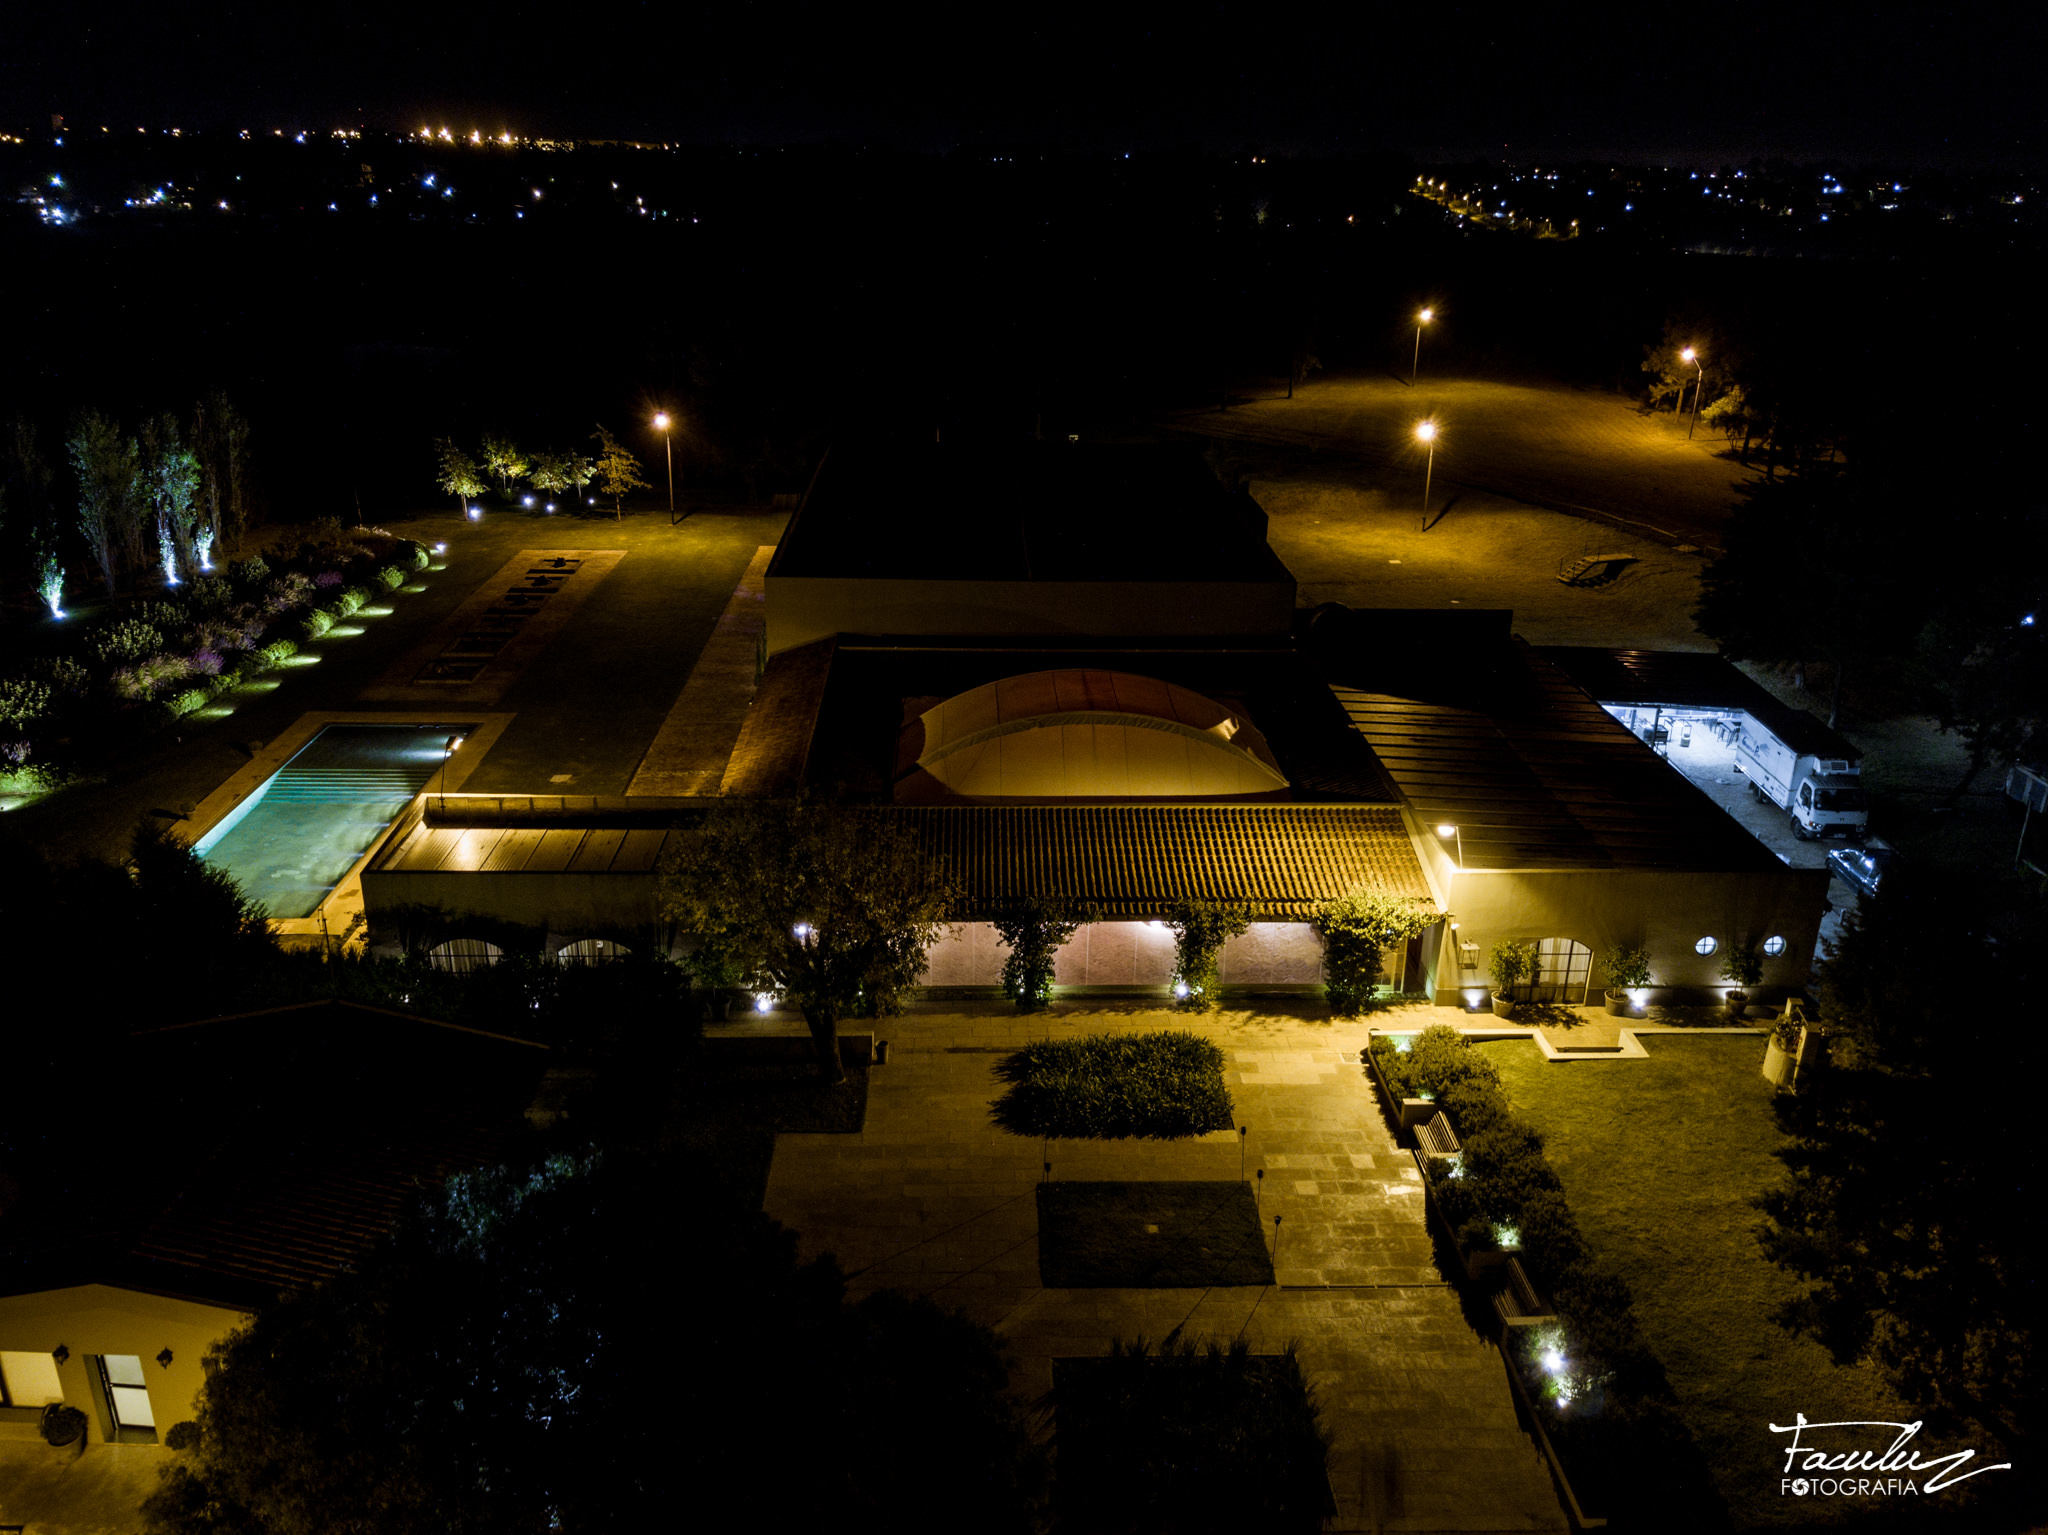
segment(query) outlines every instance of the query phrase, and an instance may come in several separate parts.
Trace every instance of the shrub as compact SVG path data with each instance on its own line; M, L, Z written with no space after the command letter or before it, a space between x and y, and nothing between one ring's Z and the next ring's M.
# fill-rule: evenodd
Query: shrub
M37 668L50 686L54 694L61 696L82 696L90 689L92 681L91 673L85 666L67 655L47 658Z
M1494 945L1489 955L1488 968L1496 994L1506 994L1517 984L1533 975L1536 967L1536 956L1532 945L1511 940L1502 940Z
M321 572L312 578L313 586L320 591L328 591L342 586L344 578L339 571L330 570Z
M351 586L339 592L330 607L337 618L344 618L355 615L369 600L370 594L365 588L358 586Z
M1083 924L1099 920L1099 910L1092 905L1056 896L1016 898L995 916L994 925L999 938L1009 948L1000 977L1005 995L1014 1001L1020 1011L1035 1011L1050 1002L1057 953Z
M191 654L188 664L192 673L204 676L215 676L222 670L223 658L219 652L209 647L203 645Z
M387 590L395 590L402 586L406 579L406 573L399 565L390 565L382 568L375 573L374 579Z
M334 619L326 609L314 609L302 614L298 622L299 632L302 640L309 641L321 638L333 627Z
M47 683L27 678L0 679L0 727L24 727L46 715L53 701L53 689Z
M1034 1044L1006 1058L997 1069L998 1076L1013 1085L992 1106L992 1117L1001 1127L1019 1134L1059 1138L1181 1138L1232 1128L1234 1106L1222 1078L1223 1053L1215 1044L1186 1031L1172 1030L1139 1035L1108 1035Z
M264 662L266 668L278 666L296 654L298 650L297 643L287 638L281 638L266 645L253 654Z
M261 556L257 555L232 563L228 568L228 577L232 584L240 588L254 587L266 582L270 576L270 566Z
M1760 981L1762 973L1762 959L1756 944L1751 941L1738 945L1731 945L1723 961L1720 972L1722 977L1740 987L1746 988Z
M173 718L182 718L190 715L206 705L215 695L216 689L208 685L199 685L179 691L165 700L165 705Z
M1602 962L1611 988L1624 991L1650 986L1650 962L1647 948L1639 946L1620 946L1608 953Z
M1408 897L1395 897L1362 887L1318 906L1311 921L1323 942L1327 997L1334 1012L1341 1016L1354 1016L1368 1003L1381 979L1385 951L1391 946L1408 941L1447 916L1427 902Z
M415 541L410 544L410 566L415 571L425 570L431 562L431 552L426 544Z
M233 590L227 579L218 573L198 575L190 582L185 605L190 614L215 613L228 606L233 601Z
M104 666L114 666L134 661L163 649L164 636L158 628L141 619L126 619L104 626L90 635L87 642L92 653Z
M1183 1009L1205 1011L1214 1005L1221 948L1228 938L1246 932L1250 924L1249 912L1241 906L1203 901L1179 901L1171 907L1165 923L1175 934L1176 956L1172 985L1175 998Z

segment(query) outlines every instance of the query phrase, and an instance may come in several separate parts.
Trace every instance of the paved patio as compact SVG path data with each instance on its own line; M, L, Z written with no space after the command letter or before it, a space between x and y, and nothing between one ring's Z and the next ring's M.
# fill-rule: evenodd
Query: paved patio
M858 1136L782 1136L766 1196L769 1212L801 1233L804 1253L836 1252L856 1294L885 1287L930 1296L998 1329L1015 1357L1014 1388L1029 1401L1050 1390L1053 1358L1105 1353L1113 1335L1245 1334L1260 1353L1296 1340L1335 1442L1330 1465L1340 1530L1437 1531L1563 1530L1566 1526L1544 1465L1518 1424L1499 1353L1464 1320L1456 1293L1435 1267L1417 1170L1386 1130L1358 1061L1366 1026L1236 1011L1198 1020L1165 1011L1074 1010L1052 1017L922 1011L884 1024L891 1059L872 1073L866 1130ZM1050 1160L1054 1179L1214 1180L1238 1177L1256 1181L1269 1242L1278 1216L1277 1286L1200 1290L1044 1289L1038 1282L1035 1188ZM1226 1050L1226 1078L1247 1137L1225 1132L1180 1142L1029 1141L997 1130L988 1118L998 1058L1034 1038L1192 1026Z

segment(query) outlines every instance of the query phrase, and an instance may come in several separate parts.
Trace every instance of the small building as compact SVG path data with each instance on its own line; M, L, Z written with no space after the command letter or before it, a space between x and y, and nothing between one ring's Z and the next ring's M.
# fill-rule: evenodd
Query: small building
M131 1524L141 1496L152 1490L165 1434L194 1415L207 1350L282 1292L322 1283L371 1248L419 1196L452 1174L500 1163L517 1150L548 1051L540 1045L361 1005L327 1001L140 1032L101 1067L87 1110L0 1216L0 1519L36 1529ZM87 1419L83 1444L53 1450L38 1429L51 1405L77 1408ZM61 1480L46 1474L60 1456L91 1461Z

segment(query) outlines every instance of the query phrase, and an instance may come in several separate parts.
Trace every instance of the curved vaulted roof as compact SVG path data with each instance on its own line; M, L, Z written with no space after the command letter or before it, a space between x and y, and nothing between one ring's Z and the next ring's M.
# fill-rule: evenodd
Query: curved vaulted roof
M953 795L974 800L1238 797L1281 793L1288 782L1259 732L1245 719L1214 700L1162 680L1102 669L1062 669L1002 679L964 692L926 711L918 721L917 766Z

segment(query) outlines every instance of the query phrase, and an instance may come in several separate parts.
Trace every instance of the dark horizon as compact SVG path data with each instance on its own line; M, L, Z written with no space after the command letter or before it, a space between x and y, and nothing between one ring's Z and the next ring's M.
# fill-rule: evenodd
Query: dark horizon
M201 22L140 5L9 16L0 26L0 123L17 132L63 114L72 128L298 129L455 127L532 137L652 139L688 143L849 143L927 151L1016 147L1111 153L1181 148L1302 155L1396 152L1432 163L1474 158L1707 166L1760 159L1864 161L2011 174L2039 168L2048 145L2048 104L2028 75L2048 44L2048 16L2014 10L1965 29L1915 7L1881 6L1857 15L1720 14L1710 39L1672 33L1663 22L1452 9L1358 20L1243 14L1228 6L1034 10L1030 27L907 9L881 18L740 6L665 15L607 3L564 23L561 13L528 2L473 16L379 5L331 15L247 13Z

